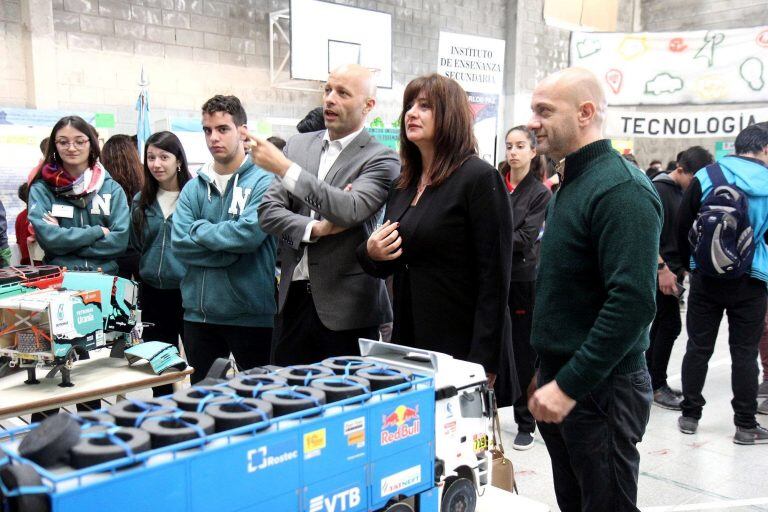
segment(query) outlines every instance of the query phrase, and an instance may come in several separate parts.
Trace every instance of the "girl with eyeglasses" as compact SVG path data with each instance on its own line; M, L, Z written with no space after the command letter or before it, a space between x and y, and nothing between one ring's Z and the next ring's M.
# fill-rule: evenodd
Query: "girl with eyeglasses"
M132 203L130 244L140 253L139 273L141 277L140 296L143 320L153 325L145 327L143 335L145 340L166 342L178 346L179 337L183 338L183 310L180 284L186 270L185 265L177 258L171 242L173 226L173 216L181 190L191 178L183 146L176 135L166 130L149 136L145 144L142 190L134 198ZM174 392L171 384L153 388L154 396L161 396Z
M98 270L114 275L119 271L116 259L124 253L128 244L129 212L125 193L99 161L100 151L96 130L79 116L65 116L53 126L42 164L34 177L29 194L28 218L34 229L37 241L44 251L46 264L65 266L69 269Z

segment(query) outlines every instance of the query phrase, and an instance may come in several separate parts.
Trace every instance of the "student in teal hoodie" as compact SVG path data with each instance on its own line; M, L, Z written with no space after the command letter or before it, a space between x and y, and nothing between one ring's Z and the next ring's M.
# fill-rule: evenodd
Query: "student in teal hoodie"
M216 95L202 106L202 121L206 142L214 160L200 169L197 177L189 182L182 191L176 208L173 226L173 247L179 259L188 266L181 284L184 309L184 346L189 363L196 369L191 379L194 383L204 378L215 359L233 354L238 365L243 369L268 364L274 315L276 311L274 295L274 280L276 241L260 229L257 208L274 177L252 163L245 153L244 144L247 135L246 114L237 97Z
M686 320L688 342L681 369L683 400L681 404L682 414L678 419L678 428L684 434L695 434L706 402L702 393L706 378L709 360L712 356L723 313L727 313L731 359L731 374L733 419L736 429L733 440L738 445L768 444L768 430L756 421L758 386L758 346L763 328L768 299L766 288L768 281L768 247L766 240L768 228L768 131L764 123L746 127L737 136L734 144L736 154L727 156L717 161L727 182L739 187L748 199L748 215L753 231L754 257L748 273L733 279L712 277L696 270L688 241L688 232L697 216L702 202L714 189L706 168L697 172L682 199L678 215L677 238L680 264L692 270Z
M29 195L28 218L35 231L36 240L45 252L44 263L65 266L70 269L100 269L104 272L115 275L118 269L116 258L125 252L129 238L129 211L125 194L121 188L98 161L100 151L96 130L79 116L68 116L59 120L53 127L43 162L33 180Z
M97 270L116 276L118 269L116 258L124 253L129 239L129 211L125 193L98 161L100 150L96 130L79 116L67 116L60 119L52 129L43 161L33 178L29 194L28 218L34 230L37 242L45 253L44 262L70 269ZM78 409L100 409L100 400L78 404ZM32 421L39 421L56 409L33 415ZM89 354L83 353L79 357L86 360Z
M145 143L142 190L134 197L131 215L132 225L130 236L131 246L140 254L139 273L141 279L139 299L143 320L151 325L144 328L143 339L150 341L161 341L178 347L179 336L183 338L183 311L180 283L186 269L173 248L171 238L174 214L181 190L191 178L183 146L176 135L166 130L151 135ZM155 396L162 396L174 392L171 384L152 388Z

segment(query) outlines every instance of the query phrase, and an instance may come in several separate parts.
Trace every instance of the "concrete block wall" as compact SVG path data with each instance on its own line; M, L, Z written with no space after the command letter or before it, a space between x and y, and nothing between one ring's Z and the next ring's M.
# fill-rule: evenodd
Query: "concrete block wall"
M1 0L0 5L0 104L13 105L23 105L26 98L26 74L24 60L20 57L24 54L23 49L21 13L21 5L20 0Z
M288 8L289 0L50 0L54 23L52 38L56 45L55 74L59 108L116 113L116 132L134 133L135 129L135 104L141 66L146 67L154 119L172 116L198 116L201 103L215 93L236 94L242 99L251 118L299 119L321 102L320 83L315 84L318 92L270 88L269 71L269 13ZM505 11L507 0L335 0L341 4L391 13L393 17L393 89L379 89L378 105L373 114L390 123L400 114L403 88L412 78L436 70L439 32L443 30L500 38L505 38ZM0 60L0 70L12 67L19 68L17 73L0 73L0 93L11 88L12 80L24 79L23 53L16 50L14 40L6 34L0 42L0 54L9 58ZM2 0L4 16L13 16L14 25L2 18L4 30L21 34L19 4L29 0ZM19 95L0 98L0 103L7 106L35 106L23 95L24 87L14 86ZM290 135L294 129L286 126L275 126L276 135Z

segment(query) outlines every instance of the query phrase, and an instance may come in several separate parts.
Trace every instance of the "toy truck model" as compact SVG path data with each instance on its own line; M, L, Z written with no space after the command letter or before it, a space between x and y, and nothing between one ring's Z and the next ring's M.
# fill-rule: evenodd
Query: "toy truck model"
M343 374L324 360L320 374L307 373L306 387L293 385L287 375L301 367L290 367L259 375L243 374L215 386L189 388L138 414L132 428L83 422L81 436L68 461L44 467L20 455L19 440L34 433L35 424L9 431L0 443L0 506L28 512L80 512L94 509L115 512L193 511L244 512L474 512L479 491L491 481L487 442L491 410L483 367L444 355L361 339L362 358L331 358L345 366ZM242 385L252 385L253 406L242 408L244 414L253 414L258 401L270 401L274 409L270 419L264 413L245 425L221 430L219 420L225 407L243 403ZM350 381L353 372L362 383L363 373L383 379L400 379L356 390L360 393L343 399L331 398L334 387ZM166 445L164 440L188 428L193 416L180 410L162 412L158 407L181 407L184 399L199 398L196 434ZM110 453L112 458L92 460L88 466L75 469L75 448L86 440L90 458ZM301 389L319 393L303 411L279 412L278 407L293 407L309 395ZM274 382L283 379L283 387L263 388L259 378ZM214 418L216 427L206 431L205 417ZM117 404L104 413L127 410ZM143 448L138 441L143 435L147 439ZM175 421L183 427L171 429Z
M53 367L46 377L53 378L60 370L62 377L61 386L71 386L70 373L72 362L85 352L112 344L121 357L121 350L138 342L141 335L140 311L137 307L137 285L129 280L96 272L79 272L63 271L57 267L13 267L4 271L0 278L0 356L6 358L4 370L15 367L25 368L28 373L27 384L37 384L36 368L47 366Z

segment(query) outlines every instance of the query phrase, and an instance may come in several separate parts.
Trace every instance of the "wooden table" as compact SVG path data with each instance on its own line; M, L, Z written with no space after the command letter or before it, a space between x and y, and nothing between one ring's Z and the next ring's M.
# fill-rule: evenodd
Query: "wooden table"
M193 368L189 367L182 371L173 371L158 375L154 374L148 362L143 362L130 366L125 358L108 358L109 350L98 350L90 353L92 358L75 362L71 372L72 387L58 387L61 380L60 374L51 379L46 379L45 375L51 368L38 369L37 377L41 384L28 385L23 382L27 379L27 372L23 369L0 379L0 419L15 417L115 395L120 395L160 385L173 383L184 379L193 372Z

